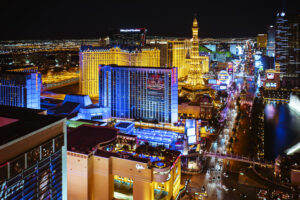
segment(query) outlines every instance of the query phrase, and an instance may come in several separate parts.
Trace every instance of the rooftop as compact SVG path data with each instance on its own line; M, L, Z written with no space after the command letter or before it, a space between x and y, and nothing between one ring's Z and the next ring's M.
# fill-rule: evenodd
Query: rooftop
M68 133L68 150L79 153L88 154L92 151L96 150L97 146L97 145L106 144L112 142L117 138L117 134L118 130L114 128L108 127L97 126L87 125L82 125Z
M0 145L2 145L33 132L46 126L61 120L64 118L40 114L44 112L43 110L30 109L17 107L5 106L0 106L0 115L1 119L5 119L6 123L1 123L0 130Z
M115 127L118 128L127 128L132 125L134 124L130 122L120 122L116 124Z

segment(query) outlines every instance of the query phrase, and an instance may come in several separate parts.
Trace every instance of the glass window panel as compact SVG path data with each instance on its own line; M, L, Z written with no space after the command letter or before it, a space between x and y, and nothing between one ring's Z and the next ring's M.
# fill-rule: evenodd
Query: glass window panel
M33 149L27 153L27 166L28 168L35 164L36 164L37 160L38 162L40 158L40 149L41 148L37 147Z

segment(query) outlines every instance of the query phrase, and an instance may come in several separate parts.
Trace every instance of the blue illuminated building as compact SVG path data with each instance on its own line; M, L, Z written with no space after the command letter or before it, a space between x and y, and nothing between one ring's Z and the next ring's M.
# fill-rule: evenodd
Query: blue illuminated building
M119 123L115 124L115 128L119 129L121 133L129 134L133 134L134 132L134 122L117 122Z
M292 88L300 86L300 54L300 33L299 29L300 25L300 15L288 15L283 12L277 14L275 26L275 62L279 63L280 69L280 79L287 83L285 85Z
M35 109L40 109L40 103L41 81L41 74L36 71L28 71L26 72L6 72L0 74L0 105L14 106L19 107L23 107Z
M163 146L166 148L173 150L182 150L182 143L179 142L184 140L183 139L184 134L179 133L167 130L153 129L135 128L134 123L134 122L121 121L121 122L116 123L115 128L119 129L121 133L133 135L137 136L137 141L140 146L146 142L148 142L150 146L156 147L159 146Z
M13 199L17 200L42 199L67 199L67 158L66 149L67 147L66 119L53 116L45 115L43 110L31 109L7 106L0 106L0 131L1 135L0 140L0 199L3 200Z
M150 122L158 122L173 123L178 120L178 89L177 68L151 67L137 67L115 66L99 66L99 107L106 107L110 108L112 117L121 118L127 118Z
M272 24L271 26L269 26L268 30L267 49L267 56L271 57L275 57L275 28Z
M181 150L182 148L182 146L176 146L176 143L182 140L184 135L176 132L165 130L152 129L148 129L136 128L134 131L133 135L136 135L139 142L140 141L145 141L149 143L151 147L152 146L155 147L159 146L163 146L169 149L177 150Z
M104 119L110 118L110 111L108 108L100 107L96 104L92 104L92 102L89 96L87 95L69 94L71 95L66 95L64 101L53 105L50 104L48 99L44 99L42 102L45 109L47 109L47 113L51 115L63 116L73 120L77 120L82 119L87 120L100 121ZM48 109L47 105L49 105Z

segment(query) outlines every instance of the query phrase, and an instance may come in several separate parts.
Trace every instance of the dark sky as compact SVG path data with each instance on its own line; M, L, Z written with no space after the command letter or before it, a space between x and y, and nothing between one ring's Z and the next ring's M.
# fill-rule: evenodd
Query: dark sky
M40 0L39 4L28 1L21 2L10 0L1 0L0 7L0 40L17 39L57 39L80 38L97 38L101 35L106 35L108 31L114 28L147 27L149 35L174 36L190 37L192 21L196 12L199 23L199 37L231 37L256 36L257 34L266 32L266 26L274 23L276 13L282 10L283 6L282 0L199 0L195 1L183 0L176 1L156 0L151 1L135 0L123 0L99 1L82 0L78 2L61 0L57 1ZM287 12L300 14L300 0L286 0L286 6Z

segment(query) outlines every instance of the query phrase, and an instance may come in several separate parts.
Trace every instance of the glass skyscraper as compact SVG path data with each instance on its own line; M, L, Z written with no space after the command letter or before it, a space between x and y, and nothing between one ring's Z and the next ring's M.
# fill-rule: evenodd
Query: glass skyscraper
M275 27L276 31L275 42L276 40L275 49L275 61L280 64L281 79L287 79L291 86L299 86L300 70L300 15L287 15L283 12L277 14L276 22Z
M40 109L40 103L41 81L41 74L36 71L35 72L29 71L31 72L6 72L0 74L0 105L14 106L19 107L23 107L35 109Z
M151 122L159 122L172 123L178 121L178 87L177 68L166 68L144 67L137 67L115 66L99 66L99 105L102 107L109 107L111 110L111 116L118 118L128 118Z
M268 31L267 38L268 36L267 45L267 56L271 57L275 57L275 29L273 25L272 25L268 27Z

